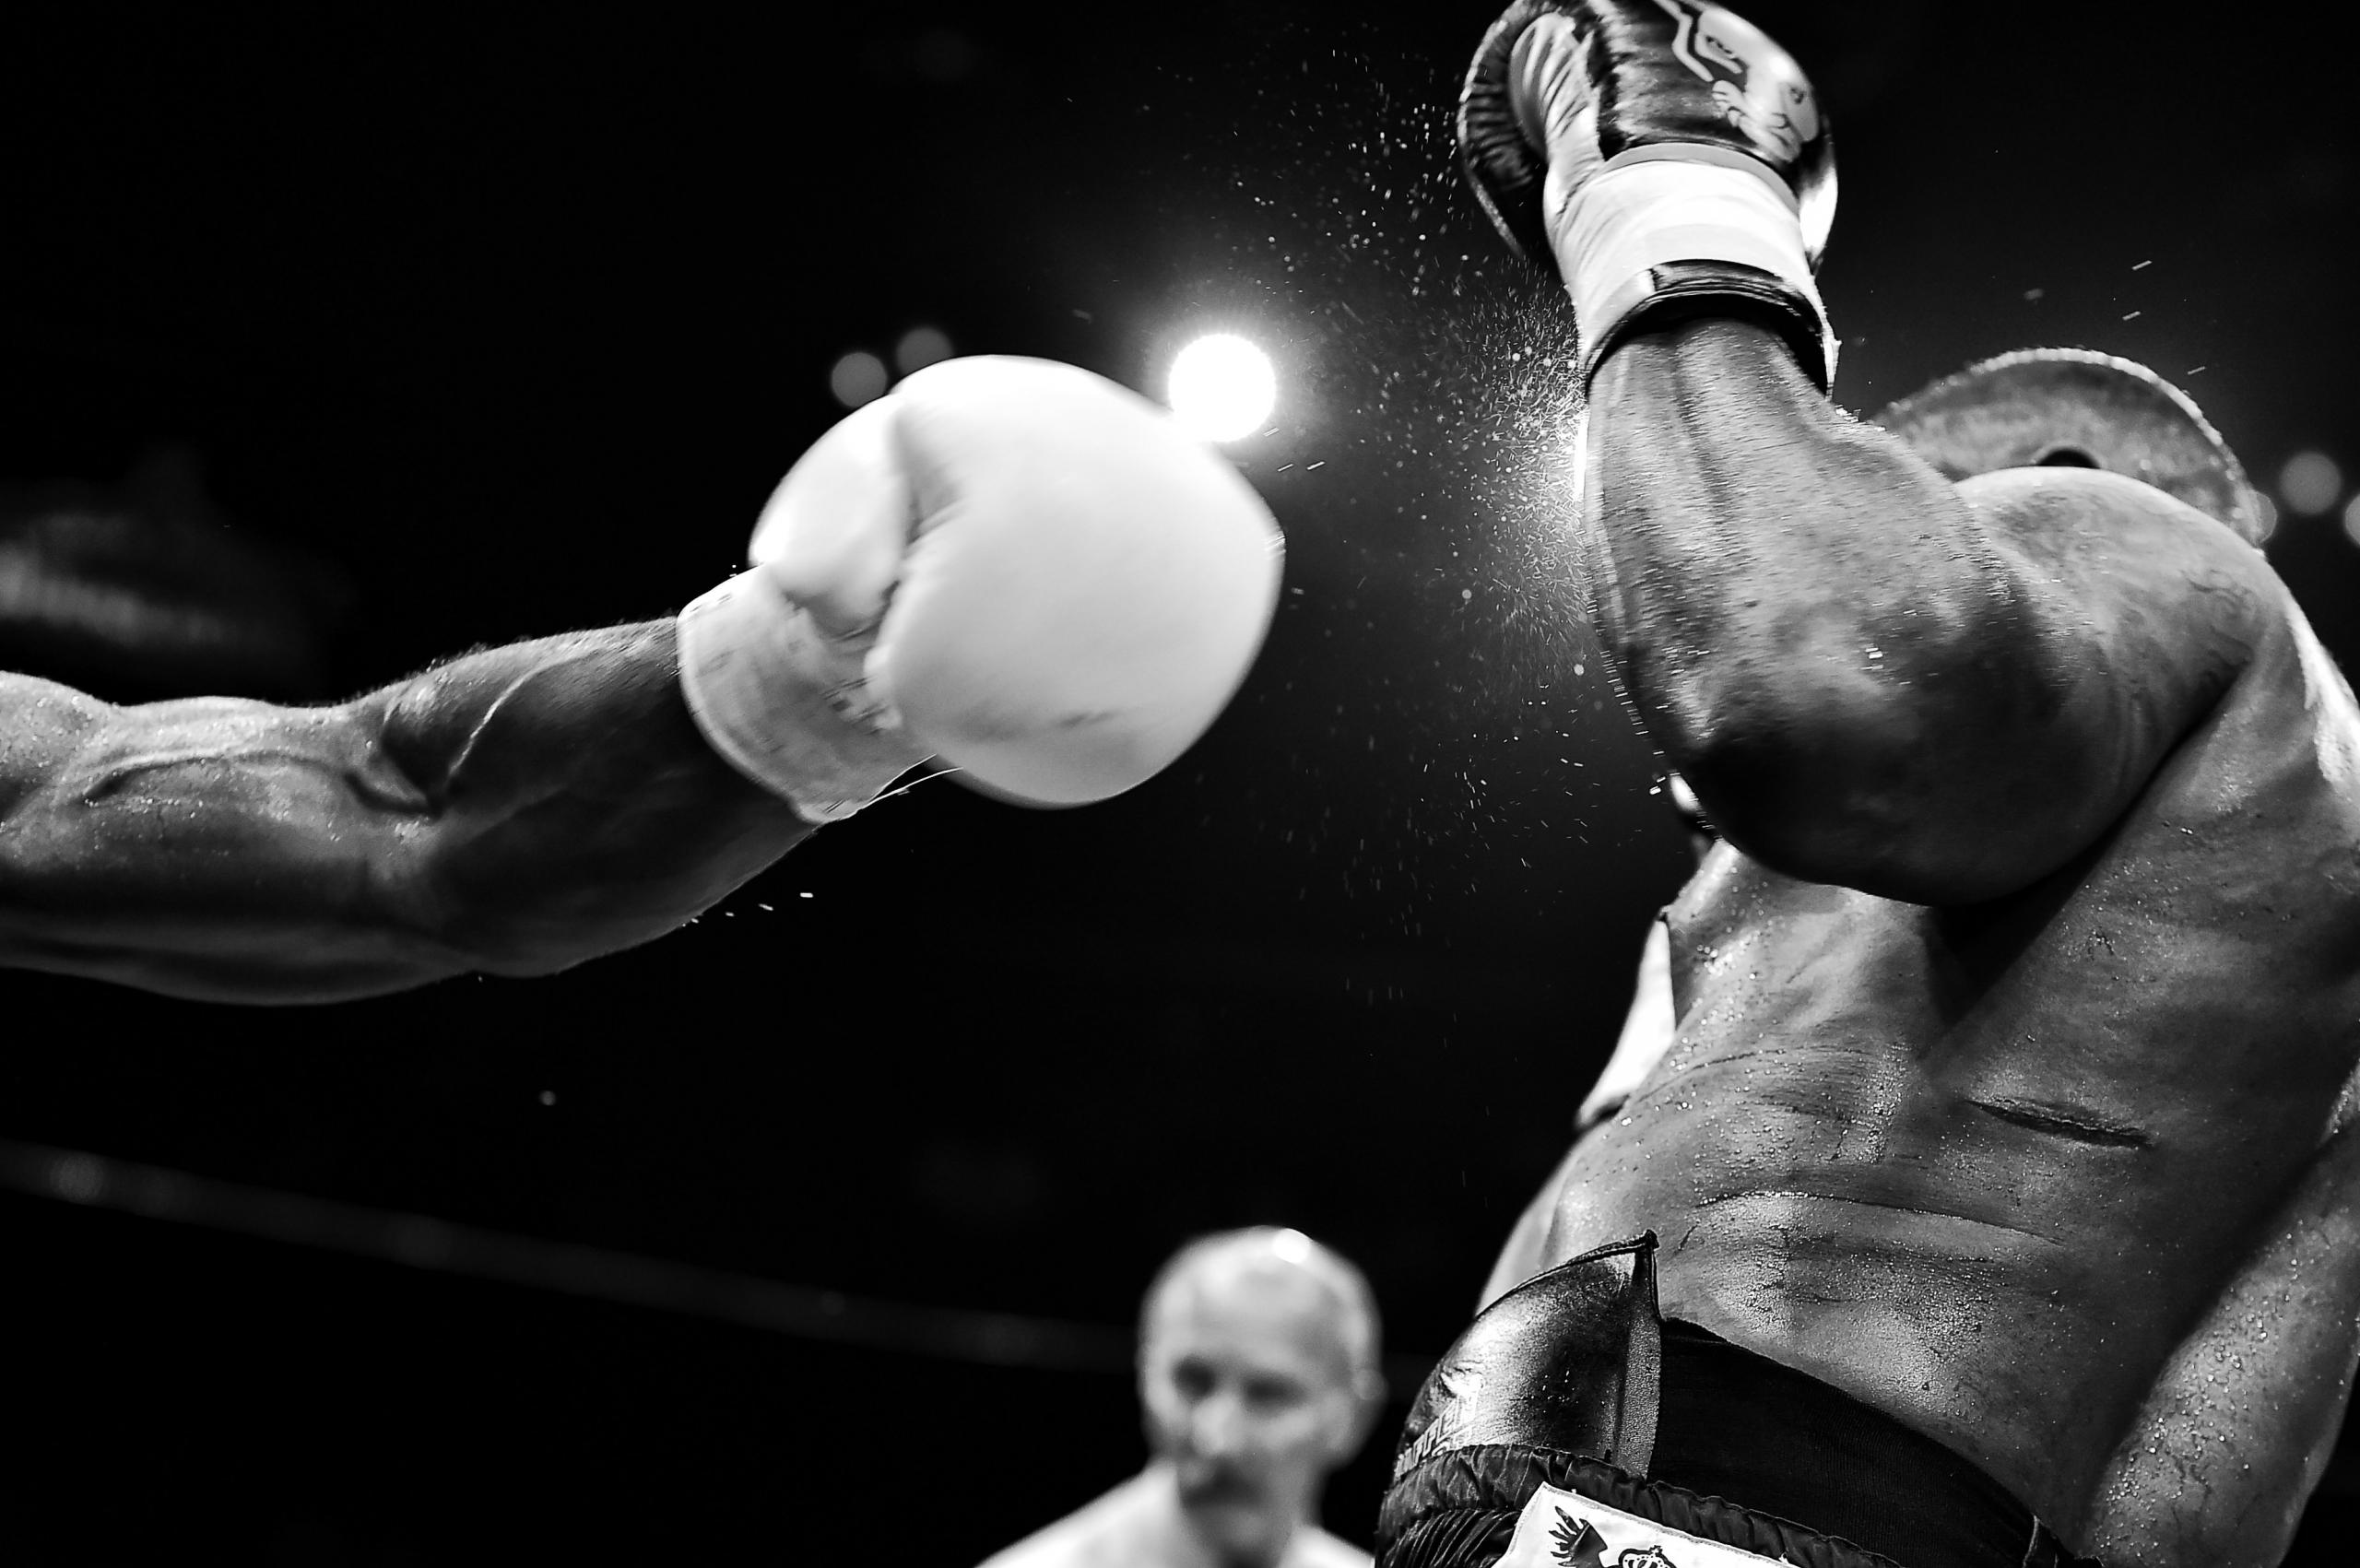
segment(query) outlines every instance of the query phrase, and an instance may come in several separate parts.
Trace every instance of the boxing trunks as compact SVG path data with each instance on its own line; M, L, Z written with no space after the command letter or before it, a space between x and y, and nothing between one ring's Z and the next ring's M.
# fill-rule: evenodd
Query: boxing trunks
M1427 1378L1407 1421L1378 1524L1378 1568L1743 1568L1781 1561L1797 1568L2069 1568L2079 1562L2014 1495L1964 1456L1830 1385L1657 1312L1652 1236L1595 1251L1535 1278L1486 1308Z

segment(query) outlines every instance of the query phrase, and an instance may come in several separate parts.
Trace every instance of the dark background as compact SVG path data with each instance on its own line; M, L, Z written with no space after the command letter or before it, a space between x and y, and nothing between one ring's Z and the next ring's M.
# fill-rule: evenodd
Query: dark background
M320 698L366 688L472 644L670 611L729 571L770 485L834 416L830 363L929 324L964 351L1052 355L1153 392L1174 348L1200 330L1245 331L1280 360L1278 428L1233 450L1289 532L1288 595L1269 646L1233 709L1169 774L1103 808L1035 815L934 784L820 836L694 925L647 949L537 983L466 980L364 1004L285 1011L194 1006L29 973L0 979L0 1134L294 1192L902 1302L1123 1325L1156 1261L1190 1232L1257 1220L1301 1225L1369 1269L1402 1353L1446 1344L1612 1039L1647 914L1679 884L1682 842L1567 598L1545 505L1566 430L1565 309L1502 253L1454 181L1446 112L1485 5L910 6L721 19L350 7L311 13L9 9L0 30L0 480L115 479L154 442L189 442L242 537L311 564ZM856 1349L15 1195L0 1196L11 1351L0 1372L0 1551L13 1563L870 1559L969 1563L1128 1473L1141 1456L1126 1379ZM2271 6L2194 31L2153 10L1800 0L1748 7L1812 70L1835 117L1846 194L1823 283L1846 345L1838 398L1863 413L1983 354L2047 343L2127 353L2186 385L2265 485L2304 448L2354 465L2352 56L2320 31L2333 6ZM2330 515L2286 520L2271 552L2339 658L2360 655L2360 553ZM1384 1441L1331 1490L1330 1525L1365 1541ZM2306 1539L2353 1522L2339 1468Z

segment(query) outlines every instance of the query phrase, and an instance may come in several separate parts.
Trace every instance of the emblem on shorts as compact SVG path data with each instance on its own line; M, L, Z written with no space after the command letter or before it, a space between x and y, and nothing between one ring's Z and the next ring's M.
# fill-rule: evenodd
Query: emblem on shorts
M1587 1520L1575 1518L1561 1507L1555 1509L1556 1522L1551 1532L1552 1560L1570 1568L1677 1568L1658 1546L1623 1549L1610 1559L1611 1545Z
M1606 1540L1586 1521L1574 1518L1562 1507L1555 1510L1557 1522L1552 1531L1552 1560L1574 1568L1604 1568L1603 1551L1607 1546Z
M1751 24L1716 6L1699 4L1694 0L1657 0L1676 24L1671 51L1683 65L1708 85L1713 101L1725 121L1752 142L1760 153L1776 160L1793 161L1822 134L1823 124L1811 88L1776 46Z

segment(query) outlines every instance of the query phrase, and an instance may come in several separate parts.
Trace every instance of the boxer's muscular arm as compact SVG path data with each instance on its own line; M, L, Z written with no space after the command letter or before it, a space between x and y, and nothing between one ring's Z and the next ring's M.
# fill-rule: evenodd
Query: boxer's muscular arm
M809 830L784 804L735 773L702 739L680 697L670 620L480 651L339 707L292 709L221 698L115 708L44 680L0 675L0 962L98 977L190 997L261 1002L328 1000L389 991L468 971L537 974L652 937L678 925L769 863Z
M2219 701L2271 624L2275 602L2261 557L2224 528L2133 480L2082 468L2015 470L1951 485L1882 431L1853 422L1828 404L1770 333L1732 320L1695 320L1635 336L1606 360L1594 382L1584 454L1590 475L1580 541L1599 625L1650 732L1731 841L1776 870L1929 904L1976 901L2024 887L2088 846L2126 808L2173 746Z

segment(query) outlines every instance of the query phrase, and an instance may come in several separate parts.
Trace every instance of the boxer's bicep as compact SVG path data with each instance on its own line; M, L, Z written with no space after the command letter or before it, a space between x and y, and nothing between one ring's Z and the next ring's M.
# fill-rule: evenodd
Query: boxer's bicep
M425 799L383 752L374 714L364 705L299 710L233 699L195 699L121 708L30 677L0 678L0 961L211 1000L315 1001L389 991L462 971L466 962L436 937L436 917L412 871Z
M2273 588L2264 559L2226 527L2139 481L2095 470L2044 467L1980 475L1955 487L1965 519L1939 525L1973 564L1916 616L1905 602L1858 626L1857 678L1848 688L1770 670L1788 691L1776 728L1731 726L1737 740L1688 770L1733 842L1786 874L1931 905L1976 902L2023 889L2079 855L2122 815L2168 754L2232 688L2272 621ZM1758 751L1782 759L1780 767L1746 772ZM1825 603L1840 618L1851 593L1838 590Z
M2132 478L2085 468L2017 468L1953 485L1897 438L1834 411L1766 332L1701 319L1632 339L1601 366L1584 440L1588 479L1578 537L1599 630L1650 733L1731 843L1765 866L1796 878L1927 904L1976 902L2023 888L2086 849L2236 675L2266 615L2268 568L2229 531Z
M2024 689L2042 693L2047 705L2008 733L1993 736L1988 769L2012 793L1987 804L1995 810L2021 804L2049 822L2039 859L2061 862L2107 829L2147 784L2167 754L2218 706L2283 618L2282 593L2261 554L2216 521L2146 485L2114 474L2084 469L2014 469L1966 479L1958 489L2012 570L2024 607L2012 655L2026 666Z
M2225 526L2147 485L2116 474L2080 468L2021 468L1976 476L1957 485L1977 552L1987 560L1979 613L1959 615L1941 660L1917 667L1918 689L1895 691L1894 732L1907 737L1875 772L1847 780L1857 808L1848 853L1870 874L1822 878L1928 904L1977 902L2024 888L2079 856L2121 818L2178 743L2214 710L2248 664L2272 620L2273 584L2263 558Z

